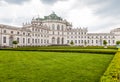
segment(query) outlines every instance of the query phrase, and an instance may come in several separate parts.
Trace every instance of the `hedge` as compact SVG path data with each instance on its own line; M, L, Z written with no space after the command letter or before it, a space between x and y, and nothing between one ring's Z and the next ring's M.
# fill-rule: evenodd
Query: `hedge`
M108 48L104 48L104 46L86 46L88 47L80 46L27 46L23 47L18 47L17 49L21 48L24 49L117 49L116 46L108 46ZM9 48L7 48L7 49L11 49ZM6 49L6 48L5 48L5 49Z
M105 54L115 54L116 52L116 50L111 50L103 49L105 50L95 49L97 50L91 49L33 49L35 48L31 49L33 48L29 49L16 48L14 49L5 49L5 50L18 51L36 51L49 52L66 52L79 53L92 53ZM3 48L3 50L4 50L4 49Z
M115 55L109 66L102 77L101 76L100 82L120 82L120 48Z

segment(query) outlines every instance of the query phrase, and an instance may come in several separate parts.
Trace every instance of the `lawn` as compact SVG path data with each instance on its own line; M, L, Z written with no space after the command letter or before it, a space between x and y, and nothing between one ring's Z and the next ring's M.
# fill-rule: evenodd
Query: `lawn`
M103 54L77 53L71 53L53 52L39 52L21 51L2 51L1 49L0 54L0 82L99 82L100 77L101 77L108 66L114 55Z

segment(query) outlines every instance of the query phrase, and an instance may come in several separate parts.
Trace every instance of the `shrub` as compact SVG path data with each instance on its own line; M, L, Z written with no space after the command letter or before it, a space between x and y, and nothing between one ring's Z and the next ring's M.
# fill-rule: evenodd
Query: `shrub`
M72 41L69 43L72 45L74 45L74 42Z
M120 49L115 55L112 61L104 74L101 78L100 82L119 82L120 80Z
M120 41L116 41L116 45L119 45L120 43Z

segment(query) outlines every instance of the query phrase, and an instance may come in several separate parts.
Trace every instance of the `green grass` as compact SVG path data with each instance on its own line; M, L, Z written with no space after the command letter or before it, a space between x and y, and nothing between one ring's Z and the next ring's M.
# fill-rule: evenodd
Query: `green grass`
M99 82L100 77L101 77L108 66L114 55L98 54L80 53L71 53L45 52L33 52L21 51L23 52L17 51L0 51L0 82Z

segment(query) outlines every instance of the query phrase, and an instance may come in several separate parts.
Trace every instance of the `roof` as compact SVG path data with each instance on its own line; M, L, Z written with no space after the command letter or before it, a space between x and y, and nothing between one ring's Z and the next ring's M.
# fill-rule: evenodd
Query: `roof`
M35 19L38 20L63 20L63 19L55 14L55 12L52 12L50 15L46 16L43 17L45 18L39 18L39 17Z

